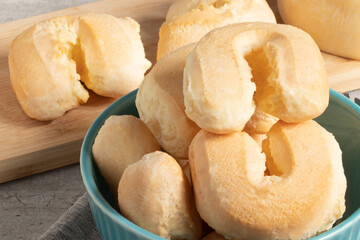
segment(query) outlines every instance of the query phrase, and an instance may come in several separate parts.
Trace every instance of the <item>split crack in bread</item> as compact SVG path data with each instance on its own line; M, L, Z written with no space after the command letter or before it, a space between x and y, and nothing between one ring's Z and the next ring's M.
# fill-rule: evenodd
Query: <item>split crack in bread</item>
M264 23L239 23L216 29L210 32L199 41L193 51L187 56L184 71L184 82L183 86L185 109L187 116L196 123L199 127L215 133L224 134L242 130L253 114L256 106L262 111L289 123L305 121L319 116L327 107L329 99L329 87L324 62L318 47L309 35L300 29L287 25Z
M120 181L118 191L118 197L120 210L123 215L131 221L141 227L161 237L168 239L188 239L186 240L200 239L202 230L201 224L201 220L196 210L192 195L192 191L187 179L180 166L173 157L164 152L157 151L146 155L138 162L127 167Z
M71 16L60 17L37 24L25 30L12 41L9 53L9 65L11 85L22 108L26 114L32 118L40 120L50 120L61 116L68 110L76 107L81 103L85 103L89 97L88 93L79 81L80 77L76 72L76 65L74 61L70 59L72 48L77 44L77 35L76 18Z
M284 22L298 27L309 33L323 51L340 56L353 59L360 60L360 24L360 0L305 0L278 0L277 2L280 14Z
M229 24L243 22L267 22L276 23L275 16L265 0L176 0L170 7L166 16L166 20L161 27L159 33L159 40L158 45L157 60L160 60L162 57L178 48L187 44L199 41L204 35L215 28L225 26Z
M275 117L262 111L261 111L259 107L256 107L254 113L246 124L243 130L244 131L250 134L263 134L267 133L272 126L279 120Z
M251 134L247 132L255 141L259 146L260 148L262 147L262 143L266 138L266 134Z
M184 173L187 178L187 179L189 183L191 187L192 185L191 176L190 172L190 168L188 159L182 159L176 158L178 159L175 159L178 163L182 169Z
M129 165L138 161L146 154L160 149L160 147L153 135L144 123L139 119L130 115L125 115L117 116L113 115L108 118L100 129L95 139L92 149L94 160L96 164L114 196L117 196L117 190L120 179L124 171Z
M340 148L333 135L312 120L291 124L280 121L273 126L268 133L262 149L258 145L246 132L240 132L224 135L220 135L201 130L195 137L189 149L189 160L196 205L199 214L212 228L228 239L235 238L251 240L256 239L306 239L331 228L336 219L341 217L345 209L345 200L346 180L342 165ZM267 165L270 176L264 174Z
M67 111L78 106L79 104L87 102L89 95L88 91L82 86L80 80L90 89L100 95L111 97L119 97L137 88L143 78L145 71L152 65L145 57L144 49L139 35L140 27L132 18L116 18L110 15L102 14L88 14L86 15L57 17L38 23L25 30L12 41L9 53L9 64L11 85L22 108L29 117L43 121L52 120L61 116Z
M193 138L200 129L195 123L188 118L185 112L183 89L183 70L185 66L185 57L194 49L195 44L189 44L174 51L166 56L156 63L149 73L145 77L139 88L136 98L136 106L142 121L146 124L165 151L176 158L188 158L188 148Z

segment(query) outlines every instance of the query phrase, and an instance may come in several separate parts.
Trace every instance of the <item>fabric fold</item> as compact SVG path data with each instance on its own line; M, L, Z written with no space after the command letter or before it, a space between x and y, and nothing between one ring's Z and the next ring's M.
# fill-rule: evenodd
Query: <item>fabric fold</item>
M59 240L71 240L75 239L80 240L101 240L100 234L96 228L91 212L86 193L78 199L76 203L72 206L38 239L43 240L50 240L54 239Z

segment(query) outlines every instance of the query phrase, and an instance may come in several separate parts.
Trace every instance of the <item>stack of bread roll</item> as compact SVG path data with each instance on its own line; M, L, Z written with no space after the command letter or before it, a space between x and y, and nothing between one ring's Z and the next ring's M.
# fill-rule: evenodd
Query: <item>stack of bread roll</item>
M160 29L157 56L157 60L160 60L162 57L180 47L190 43L199 41L202 37L212 29L228 25L233 23L246 22L265 22L276 23L275 16L265 0L180 0L176 0L170 7L167 14L166 19Z
M56 17L31 26L13 40L9 53L9 64L11 84L21 107L27 115L34 119L45 121L56 119L68 111L87 101L89 97L87 88L102 96L111 97L120 97L137 88L151 64L145 57L144 50L139 33L140 29L139 24L130 18L117 18L104 14L86 14L84 15ZM177 0L170 7L165 20L160 29L157 53L157 60L182 46L199 41L206 34L213 29L241 22L261 22L276 23L275 17L265 0ZM327 0L314 1L310 0L277 0L279 11L284 22L299 27L311 35L322 50L340 56L360 60L360 47L357 43L360 39L360 27L357 23L360 18L360 2L356 0L332 0L329 4ZM272 123L276 122L278 118L261 110L261 106L257 106L254 116L246 123L245 130L255 136L267 132Z
M209 233L204 239L307 239L331 228L337 219L341 218L345 210L345 196L346 184L339 145L333 136L313 120L326 109L329 99L329 88L324 64L319 48L309 34L295 27L262 22L269 9L258 12L261 16L257 22L251 9L257 4L264 7L265 1L256 0L240 1L181 0L172 5L160 34L158 61L141 83L136 99L140 119L129 116L114 116L108 119L97 135L93 148L93 156L101 172L118 201L121 214L144 229L167 239L200 239ZM250 22L238 23L248 15ZM183 33L184 39L178 40L179 32ZM175 30L164 38L165 31ZM211 229L204 230L206 223Z

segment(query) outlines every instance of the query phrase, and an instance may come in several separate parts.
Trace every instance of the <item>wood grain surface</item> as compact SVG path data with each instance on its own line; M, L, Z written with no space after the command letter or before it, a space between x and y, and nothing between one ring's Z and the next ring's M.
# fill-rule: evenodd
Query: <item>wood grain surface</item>
M92 3L33 17L19 20L0 25L0 87L1 91L0 98L0 183L74 163L79 161L81 142L91 124L104 109L116 99L101 97L92 93L88 102L75 109L69 111L64 116L50 122L41 122L30 118L24 114L11 88L8 67L8 53L11 40L23 30L35 23L55 16L84 13L107 13L119 17L130 16L140 23L142 40L144 44L147 58L154 63L156 58L156 49L158 38L158 30L164 20L167 10L172 0L104 0Z
M10 84L7 57L11 40L23 30L33 24L42 20L61 15L95 12L112 14L117 17L130 16L140 23L142 40L144 44L147 58L154 63L156 56L156 47L158 39L158 30L164 20L167 10L172 0L104 0L97 2L11 22L0 25L0 87L1 91L0 98L0 183L14 179L78 162L79 158L81 142L91 124L95 119L114 99L97 96L92 93L88 102L75 109L68 112L63 116L53 121L41 122L31 119L25 115L17 101ZM323 54L325 60L331 88L341 92L360 88L360 62L329 55ZM277 15L277 19L281 21L277 11L275 0L268 0L269 4Z

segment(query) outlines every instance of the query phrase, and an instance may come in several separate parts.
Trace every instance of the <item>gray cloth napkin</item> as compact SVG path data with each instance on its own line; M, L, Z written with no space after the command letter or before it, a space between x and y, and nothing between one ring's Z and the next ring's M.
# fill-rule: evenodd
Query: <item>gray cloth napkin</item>
M102 240L95 226L86 194L79 198L77 202L71 207L38 239L43 240L54 240L52 239L61 240L74 240L72 239L81 240Z

